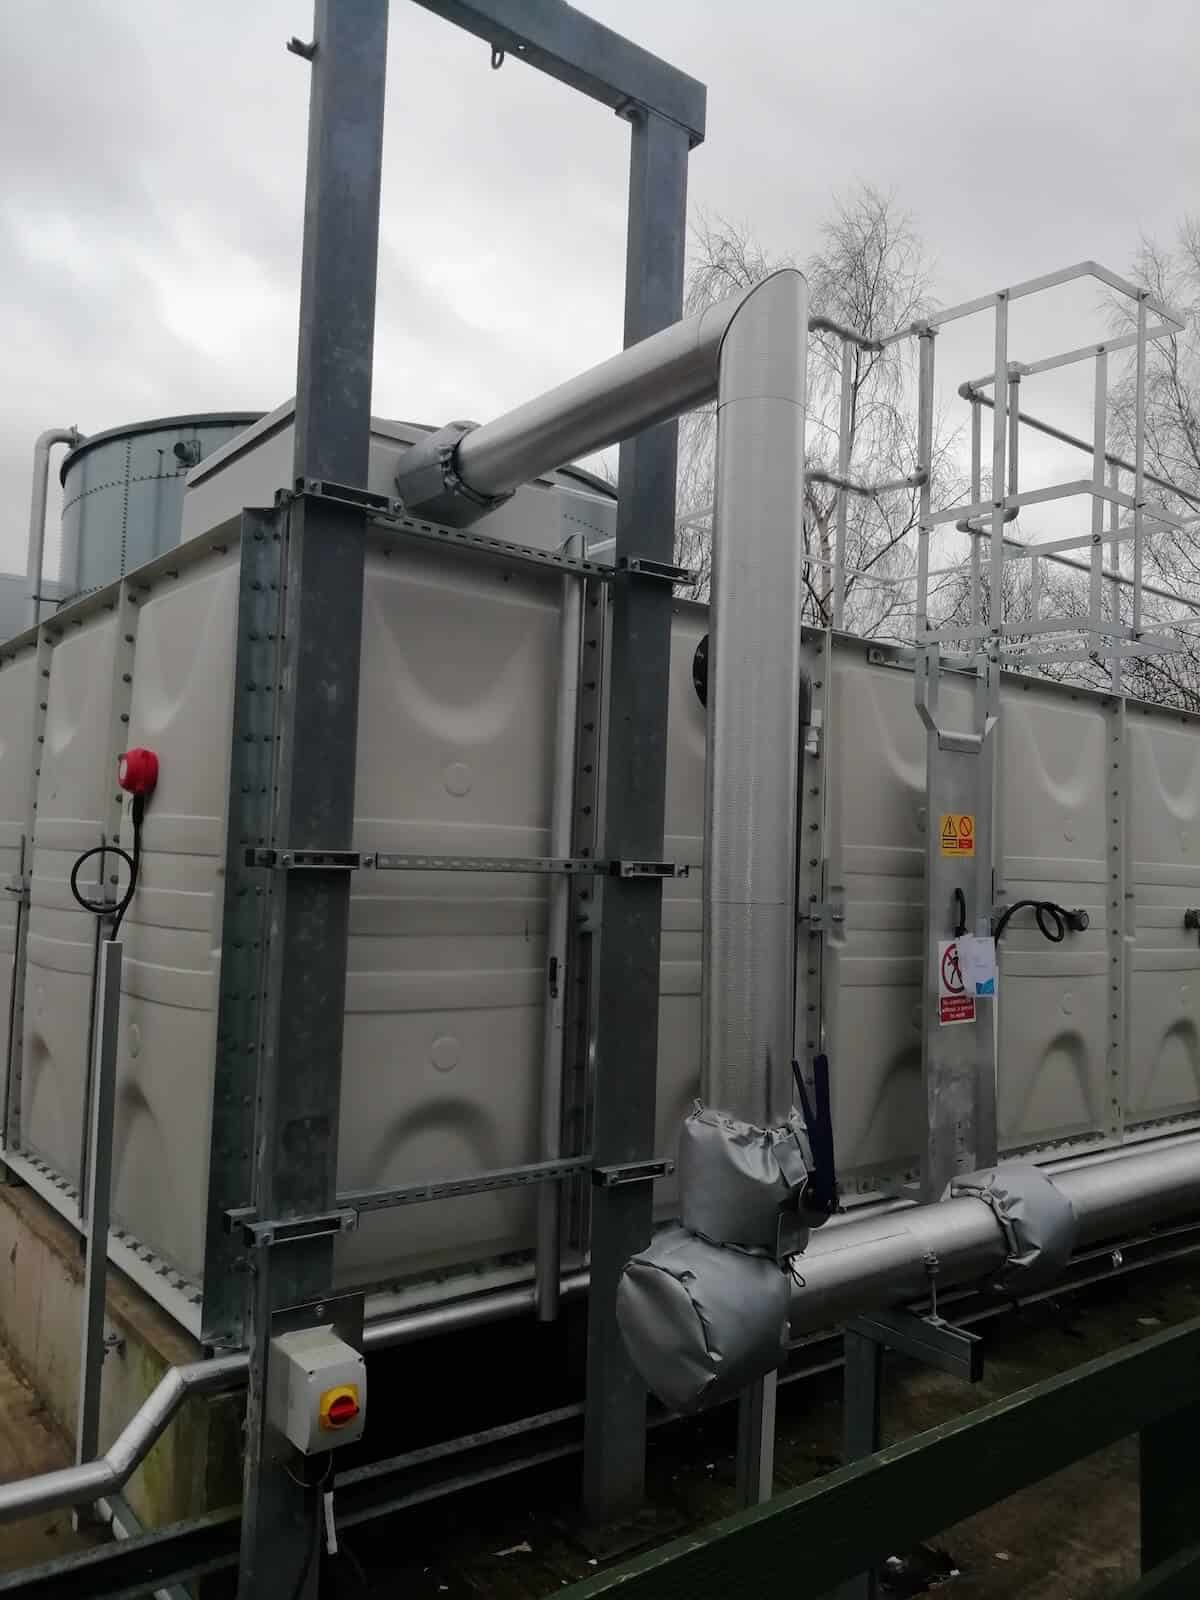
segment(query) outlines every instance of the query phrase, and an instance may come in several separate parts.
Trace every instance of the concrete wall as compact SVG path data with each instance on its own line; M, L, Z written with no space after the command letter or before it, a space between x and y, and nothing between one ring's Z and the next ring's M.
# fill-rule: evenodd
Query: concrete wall
M8 1347L14 1364L38 1391L54 1424L73 1441L78 1389L83 1265L78 1234L26 1186L0 1184L0 1337ZM128 1501L148 1527L193 1517L240 1500L242 1402L239 1396L190 1399L126 1487ZM107 1448L170 1366L200 1359L201 1347L115 1269L109 1269L107 1330L121 1341L105 1357L102 1392L101 1449Z

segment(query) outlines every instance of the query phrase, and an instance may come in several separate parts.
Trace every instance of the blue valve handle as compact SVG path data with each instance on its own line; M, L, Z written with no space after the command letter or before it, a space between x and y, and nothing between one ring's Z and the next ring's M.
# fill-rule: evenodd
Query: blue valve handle
M828 1056L822 1053L813 1058L813 1101L810 1100L798 1061L793 1060L792 1067L813 1160L813 1168L805 1188L802 1203L806 1209L827 1217L837 1211L839 1202L834 1149Z

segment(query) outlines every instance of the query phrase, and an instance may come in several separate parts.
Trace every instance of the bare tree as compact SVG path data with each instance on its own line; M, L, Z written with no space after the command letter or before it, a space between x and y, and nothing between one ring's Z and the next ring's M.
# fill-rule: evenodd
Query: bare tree
M929 265L912 218L889 197L865 185L839 201L821 231L821 247L803 264L790 254L771 255L746 229L722 220L702 219L695 229L685 305L693 313L785 266L803 265L814 310L876 341L919 320L929 310ZM846 604L848 625L863 633L884 634L912 613L912 536L918 520L919 491L901 488L869 498L848 496L846 511ZM852 348L850 372L851 477L873 481L902 478L916 471L915 407L912 403L912 349L906 340L879 350ZM710 407L686 417L681 434L679 562L699 572L698 592L706 595L710 568L710 533L707 513L712 504L715 415ZM810 346L807 425L807 465L832 471L837 469L842 365L842 340L828 333L815 333ZM801 536L806 554L806 617L822 626L832 620L834 579L832 569L838 490L809 480ZM935 501L945 504L961 489L948 439L938 435L933 461Z
M1174 493L1150 482L1145 487L1148 502L1188 517L1200 511L1200 219L1188 216L1181 224L1174 244L1166 248L1151 240L1144 240L1133 268L1137 282L1184 314L1184 330L1151 343L1147 351L1145 393L1145 464L1147 472L1175 486ZM1144 596L1142 623L1148 629L1167 627L1200 613L1200 523L1188 531L1168 527L1146 518L1143 567L1145 582L1159 592ZM1127 691L1143 698L1200 709L1200 632L1178 627L1179 653L1125 661L1124 680ZM1131 359L1111 390L1113 430L1112 443L1130 460L1134 449L1136 388L1134 363ZM1137 315L1126 297L1114 304L1114 320L1131 327ZM1122 619L1132 621L1129 588L1122 593ZM1122 486L1131 491L1133 482L1126 474Z

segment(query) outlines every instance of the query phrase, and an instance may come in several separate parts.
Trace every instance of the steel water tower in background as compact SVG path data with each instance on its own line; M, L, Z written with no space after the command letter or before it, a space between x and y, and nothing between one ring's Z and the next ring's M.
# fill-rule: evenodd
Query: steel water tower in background
M138 567L179 542L186 473L218 447L258 419L258 412L174 416L137 423L92 435L69 452L59 469L63 492L60 591L63 599L97 588Z

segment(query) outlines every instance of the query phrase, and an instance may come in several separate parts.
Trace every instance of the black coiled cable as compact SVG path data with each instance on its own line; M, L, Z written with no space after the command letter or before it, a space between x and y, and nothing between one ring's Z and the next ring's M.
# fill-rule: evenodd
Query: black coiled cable
M115 942L118 938L123 919L135 893L140 869L142 825L145 807L145 795L134 795L131 810L133 841L132 853L115 844L107 843L91 848L76 859L70 873L70 889L75 900L83 909L94 915L113 919L109 936ZM78 884L79 875L86 862L97 856L101 857L100 872L103 879L106 856L116 856L129 870L129 882L123 895L114 905L104 901L89 900L81 891Z
M1088 913L1081 908L1069 909L1049 900L1021 899L1006 907L996 920L993 932L994 939L998 941L1015 913L1024 908L1033 909L1039 931L1049 942L1062 943L1068 930L1078 932L1086 930L1090 923Z

